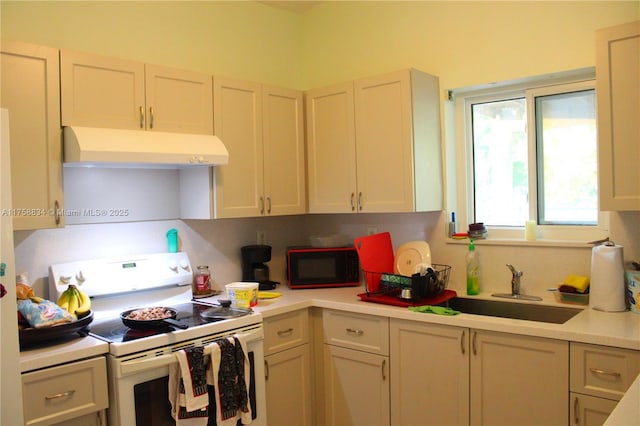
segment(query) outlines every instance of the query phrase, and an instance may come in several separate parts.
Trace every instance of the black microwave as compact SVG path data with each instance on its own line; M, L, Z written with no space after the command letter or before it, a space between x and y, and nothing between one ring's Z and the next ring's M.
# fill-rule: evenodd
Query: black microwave
M287 270L288 286L293 289L304 288L338 287L355 286L360 285L360 276L358 255L354 247L319 248L309 247L293 247L287 249Z

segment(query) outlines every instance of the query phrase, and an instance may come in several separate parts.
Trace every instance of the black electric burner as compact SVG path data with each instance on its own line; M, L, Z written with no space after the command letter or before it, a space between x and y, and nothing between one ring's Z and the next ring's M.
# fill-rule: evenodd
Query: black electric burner
M91 324L90 329L90 333L96 336L113 343L125 342L156 335L163 334L177 330L169 325L157 329L147 330L138 330L132 329L124 325L121 318L118 317L113 319ZM199 314L213 307L211 305L196 303L186 303L170 306L178 312L175 319L189 326L189 328L213 322L218 320L212 319L206 319Z

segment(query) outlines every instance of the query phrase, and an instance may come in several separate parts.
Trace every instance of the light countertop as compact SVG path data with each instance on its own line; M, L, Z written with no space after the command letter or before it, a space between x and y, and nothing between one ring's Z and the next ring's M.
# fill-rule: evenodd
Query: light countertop
M581 310L581 312L563 324L558 324L467 314L445 316L412 312L405 308L361 301L357 295L364 292L364 287L356 287L317 289L301 289L291 290L281 284L276 291L282 293L282 298L260 300L254 310L261 313L266 318L291 311L312 306L324 308L335 309L380 316L502 332L602 345L636 350L640 350L640 315L629 312L602 312L591 309L587 306L559 304L552 297L541 302L509 301L513 303L541 303L547 305L563 306ZM488 294L476 296L465 296L485 299L500 300Z
M108 352L108 343L90 336L84 337L78 337L75 335L67 338L61 338L54 344L50 344L30 347L20 352L20 367L21 373L24 373L56 365L68 363L105 354Z

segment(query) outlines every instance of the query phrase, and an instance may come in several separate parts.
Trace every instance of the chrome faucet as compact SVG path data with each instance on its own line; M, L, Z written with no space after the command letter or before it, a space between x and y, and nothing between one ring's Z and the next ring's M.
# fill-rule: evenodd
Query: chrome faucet
M492 296L497 297L524 300L539 301L543 299L537 296L532 296L520 294L520 283L523 272L516 269L510 264L505 264L510 270L512 274L511 285L511 293L502 293L492 294Z
M519 296L520 294L520 278L522 277L523 273L522 271L519 271L514 268L512 264L506 264L506 265L510 270L512 274L511 284L512 294L514 296Z

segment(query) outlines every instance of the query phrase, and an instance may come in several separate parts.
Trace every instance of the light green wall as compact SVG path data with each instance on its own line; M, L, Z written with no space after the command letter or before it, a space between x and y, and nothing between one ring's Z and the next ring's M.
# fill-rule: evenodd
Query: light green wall
M324 1L304 14L297 14L250 1L168 1L152 2L48 1L44 2L1 0L1 31L4 38L96 53L304 89L407 67L415 67L439 76L444 89L586 67L594 65L594 29L640 19L640 1L502 1L496 2L474 1Z
M375 1L354 2L332 1L321 4L304 15L304 70L308 86L312 87L407 67L414 67L439 76L441 88L453 88L593 66L595 62L594 30L604 27L640 19L640 1L595 1L501 1L497 2L479 1Z
M296 88L301 86L301 20L299 15L250 1L162 1L158 2L110 1L46 1L42 2L1 0L1 32L3 38L88 52L193 70L242 79L282 85Z

